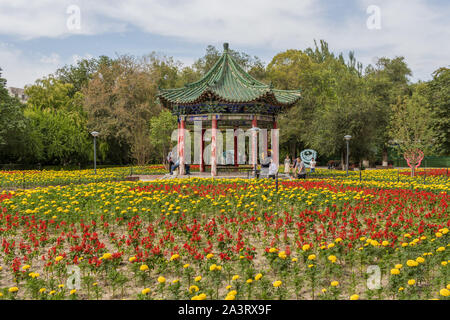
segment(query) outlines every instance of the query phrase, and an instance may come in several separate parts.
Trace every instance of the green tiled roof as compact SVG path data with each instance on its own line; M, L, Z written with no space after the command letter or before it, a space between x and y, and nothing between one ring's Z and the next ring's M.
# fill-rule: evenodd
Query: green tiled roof
M277 106L283 106L292 105L300 99L300 90L281 90L273 89L271 85L264 84L255 79L242 69L234 60L228 51L228 44L225 42L223 54L209 71L199 81L188 84L181 88L169 89L160 89L158 96L161 102L167 107L175 105L186 105L213 100L232 103L265 102Z

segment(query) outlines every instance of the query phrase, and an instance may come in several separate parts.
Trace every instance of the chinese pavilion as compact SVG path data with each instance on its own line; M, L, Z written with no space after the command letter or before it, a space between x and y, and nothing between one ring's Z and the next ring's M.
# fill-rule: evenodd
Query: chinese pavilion
M283 108L295 104L301 97L300 90L278 90L253 78L238 65L229 52L228 43L224 43L224 50L222 55L210 70L198 81L188 84L181 88L165 89L159 89L158 97L163 106L169 109L178 116L178 150L180 174L184 174L185 153L184 132L187 125L191 125L196 121L200 121L208 127L211 122L211 176L217 176L217 157L216 153L217 133L218 128L255 128L254 133L256 137L257 126L264 128L277 129L277 116ZM200 161L200 171L204 171L203 142L203 136ZM234 142L234 165L237 165L237 140L235 135ZM257 163L257 155L256 146L253 144L252 151L253 163ZM278 148L273 148L272 155L273 160L278 164Z

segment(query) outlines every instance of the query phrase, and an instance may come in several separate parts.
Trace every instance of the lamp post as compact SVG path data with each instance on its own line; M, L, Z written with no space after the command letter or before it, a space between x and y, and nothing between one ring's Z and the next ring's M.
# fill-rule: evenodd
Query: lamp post
M346 174L348 177L349 161L349 142L352 137L350 135L346 135L347 136L344 136L345 141L346 139L346 146L347 150L346 155Z
M94 143L94 174L96 174L96 138L99 134L100 133L96 131L92 131L94 132L91 132L92 137L93 135Z

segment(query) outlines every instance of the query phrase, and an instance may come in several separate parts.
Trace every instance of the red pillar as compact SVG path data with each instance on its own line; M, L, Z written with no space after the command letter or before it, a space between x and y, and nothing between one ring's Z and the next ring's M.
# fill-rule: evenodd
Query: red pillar
M257 164L257 133L256 131L252 131L252 162L255 167ZM257 126L257 121L256 114L253 118L252 123L252 128L256 128Z
M217 120L216 115L213 115L212 124L211 146L211 174L213 177L217 175L217 161L216 148L217 128Z
M204 172L205 171L204 154L204 142L203 138L204 138L205 129L202 129L201 134L201 151L200 168L200 172Z
M179 169L180 175L184 175L185 173L185 166L184 168L185 160L185 143L184 138L185 122L184 118L180 118L180 122L179 139L180 150L179 157Z
M272 158L275 164L278 165L279 165L279 137L278 133L276 129L278 129L277 126L277 122L275 119L273 123L273 128L271 136L272 154Z
M236 133L237 133L236 130L238 128L235 128L234 131L234 166L236 167L240 166L238 164L238 141Z

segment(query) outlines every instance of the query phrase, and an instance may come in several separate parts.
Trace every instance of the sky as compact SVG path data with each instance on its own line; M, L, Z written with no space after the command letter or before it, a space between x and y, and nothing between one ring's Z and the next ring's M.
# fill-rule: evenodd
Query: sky
M105 55L114 57L120 54L144 55L154 51L169 56L188 65L205 54L206 47L211 44L221 49L224 42L228 42L231 49L257 56L268 64L277 53L290 49L303 50L314 45L314 40L325 39L333 52L347 56L350 51L354 51L357 59L366 66L375 62L377 58L403 56L413 72L411 82L431 80L433 71L441 67L450 67L450 1L446 0L232 0L23 0L0 0L0 67L8 86L23 87L54 72L65 64L74 64L80 59Z

